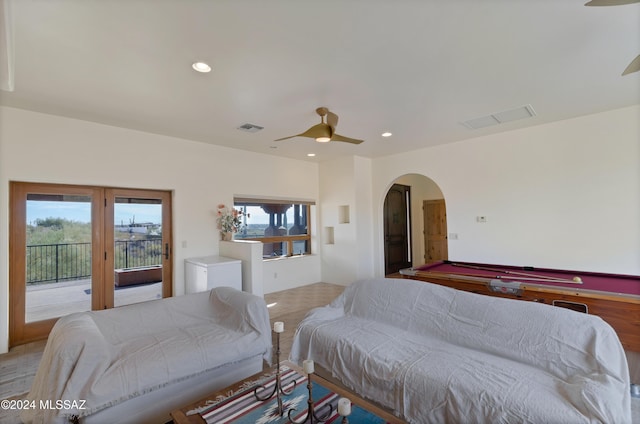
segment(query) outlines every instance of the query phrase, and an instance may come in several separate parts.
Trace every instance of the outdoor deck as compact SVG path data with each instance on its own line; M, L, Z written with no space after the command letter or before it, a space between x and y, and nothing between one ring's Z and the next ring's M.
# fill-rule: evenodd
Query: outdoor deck
M86 279L34 285L27 285L26 302L26 322L32 322L62 316L70 313L91 310L91 279ZM161 298L162 282L155 283L122 287L116 287L114 294L114 304L118 306Z

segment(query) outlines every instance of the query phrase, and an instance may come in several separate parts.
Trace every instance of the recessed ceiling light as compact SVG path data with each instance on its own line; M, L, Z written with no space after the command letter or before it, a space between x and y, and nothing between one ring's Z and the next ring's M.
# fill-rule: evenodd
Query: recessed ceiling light
M383 137L389 137L393 134L390 132L385 132L380 135Z
M206 63L202 62L196 62L192 64L192 67L195 71L203 73L207 73L211 71L211 67Z
M308 153L307 156L310 157L314 157L317 155L314 153Z

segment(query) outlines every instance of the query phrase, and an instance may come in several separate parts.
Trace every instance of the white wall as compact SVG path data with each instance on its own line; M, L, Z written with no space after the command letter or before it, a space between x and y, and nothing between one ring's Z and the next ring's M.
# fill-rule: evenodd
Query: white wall
M372 230L373 222L373 212L371 208L372 202L372 188L371 184L372 176L372 160L361 157L354 157L354 178L355 182L354 193L354 207L351 212L351 223L355 225L356 237L355 264L356 279L373 278L374 262L375 258L373 248L373 234Z
M371 230L372 219L371 200L371 160L360 157L345 157L325 162L320 165L321 182L320 187L320 196L321 200L320 213L322 237L321 246L322 280L329 283L348 284L359 279L373 276L373 242ZM348 207L349 222L341 222L340 207ZM334 237L333 244L328 241L325 232L327 227L333 228Z
M321 281L320 274L321 274L320 255L309 255L286 258L272 259L263 261L263 272L264 278L265 294L310 284Z
M376 276L383 273L382 207L385 194L391 182L401 175L412 173L422 174L436 182L443 192L447 207L448 230L459 234L459 240L449 240L449 258L457 260L633 274L640 273L640 105L592 115L381 158L373 160L373 201L376 262ZM485 215L489 221L483 224L475 222L478 215Z
M231 258L240 259L242 263L241 269L242 271L242 290L253 294L262 297L264 296L264 278L263 261L262 257L263 253L263 245L260 241L246 240L238 240L234 241L221 241L219 245L219 255Z
M355 225L348 223L339 223L339 206L348 206L351 216L354 212L355 179L353 157L346 157L336 160L320 163L320 173L321 177L320 192L321 202L319 214L322 234L321 239L321 248L322 277L324 282L346 284L356 280L355 256L356 234ZM333 228L333 243L328 239L327 228ZM355 221L354 216L349 220Z
M215 221L217 203L232 204L234 194L249 194L291 198L318 199L318 165L307 161L299 161L258 154L201 143L5 107L0 107L0 305L0 353L7 351L8 323L8 188L9 180L171 190L173 194L174 282L174 295L184 294L184 258L219 254L219 237ZM306 281L320 282L319 260L319 256L309 256L310 266L306 267ZM272 291L266 281L265 292Z

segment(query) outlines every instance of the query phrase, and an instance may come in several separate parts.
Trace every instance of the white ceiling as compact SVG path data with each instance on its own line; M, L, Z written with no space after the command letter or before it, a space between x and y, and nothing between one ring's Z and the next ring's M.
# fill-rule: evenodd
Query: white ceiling
M585 0L388 0L330 0L318 1L284 0L111 0L3 0L10 2L15 45L15 91L0 91L0 104L274 155L320 161L347 154L376 157L589 114L640 103L640 72L621 77L622 70L640 53L640 4L609 7L584 7ZM321 144L303 137L274 143L276 138L297 134L320 121L314 109L324 105L340 116L337 133L366 141L360 145L337 143ZM474 131L460 122L528 104L536 111L537 116ZM214 69L210 74L197 74L190 66L195 60L207 61ZM246 133L235 129L246 122L265 127L258 133ZM379 134L390 130L394 135L386 139ZM318 154L313 160L305 157L310 151Z

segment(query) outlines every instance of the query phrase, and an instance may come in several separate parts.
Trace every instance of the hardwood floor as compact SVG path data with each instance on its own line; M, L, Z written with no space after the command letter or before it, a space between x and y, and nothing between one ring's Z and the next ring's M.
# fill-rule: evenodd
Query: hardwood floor
M296 327L310 309L328 304L344 290L344 286L326 283L316 283L310 285L283 291L266 294L265 298L269 311L271 326L277 321L283 321L286 329L281 335L281 360L288 359ZM41 359L46 341L40 341L11 348L9 353L0 355L0 399L23 399L29 390ZM8 411L0 409L0 423L7 424L21 424L16 411Z
M344 290L344 286L326 283L316 283L310 285L265 295L265 300L268 306L271 323L272 327L274 322L279 321L283 321L285 330L281 335L281 359L288 358L293 340L295 330L308 311L315 307L327 305ZM273 342L275 348L275 335Z

